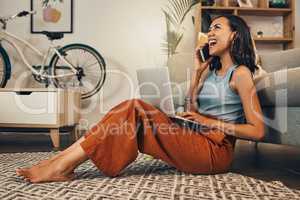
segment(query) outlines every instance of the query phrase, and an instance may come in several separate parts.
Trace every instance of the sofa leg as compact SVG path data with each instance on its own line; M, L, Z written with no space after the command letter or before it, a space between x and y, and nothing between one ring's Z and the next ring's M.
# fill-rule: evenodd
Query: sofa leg
M260 163L260 158L258 148L258 142L255 141L254 144L255 142L254 146L254 150L255 148L254 153L254 158L255 162L254 162L256 167L259 167Z
M254 145L255 151L258 151L258 142L255 142L255 147Z

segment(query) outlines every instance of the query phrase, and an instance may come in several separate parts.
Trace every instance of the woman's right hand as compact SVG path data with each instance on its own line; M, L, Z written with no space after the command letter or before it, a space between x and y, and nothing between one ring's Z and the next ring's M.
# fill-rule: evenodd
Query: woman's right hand
M194 63L195 71L200 72L200 73L204 71L209 65L212 59L212 57L211 57L204 62L201 61L200 56L200 49L201 49L206 45L204 44L200 44L195 48L194 59Z
M202 49L203 48L205 44L201 45L199 45L195 48L194 59L194 72L192 76L191 83L191 87L193 88L197 85L198 85L199 80L202 73L209 65L212 60L212 57L211 57L204 62L201 61L200 56L200 49Z
M195 104L198 88L199 90L199 81L202 73L209 65L212 60L212 57L211 57L204 62L201 62L199 52L199 50L204 47L200 45L198 45L195 49L195 57L194 55L195 64L194 69L195 69L193 73L189 90L186 97L190 99L190 102L186 102L186 110L189 111L193 111L197 110L195 106Z

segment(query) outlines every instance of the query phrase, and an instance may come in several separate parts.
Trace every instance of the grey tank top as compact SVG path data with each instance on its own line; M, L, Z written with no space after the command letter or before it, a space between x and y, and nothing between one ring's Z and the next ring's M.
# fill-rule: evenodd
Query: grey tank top
M198 108L198 112L207 115L229 122L236 123L245 123L244 113L240 97L237 93L230 88L229 84L233 71L236 69L237 65L234 65L228 69L225 76L221 76L217 75L215 70L209 72L208 76L204 82L202 88L199 93L197 98Z

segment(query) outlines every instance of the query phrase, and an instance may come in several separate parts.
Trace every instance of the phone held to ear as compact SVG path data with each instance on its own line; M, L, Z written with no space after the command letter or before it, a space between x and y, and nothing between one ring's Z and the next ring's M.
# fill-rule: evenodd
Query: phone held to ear
M210 57L209 50L209 46L207 42L203 47L204 48L199 49L199 52L198 52L200 60L202 61L200 62L204 62Z

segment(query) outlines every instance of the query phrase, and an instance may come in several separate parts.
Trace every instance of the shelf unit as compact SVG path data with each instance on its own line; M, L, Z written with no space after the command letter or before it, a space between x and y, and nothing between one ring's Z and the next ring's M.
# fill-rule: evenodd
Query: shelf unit
M0 130L4 129L8 131L12 130L14 132L19 130L22 131L25 129L47 129L50 133L51 140L55 149L59 149L60 145L60 129L64 127L72 127L71 139L75 140L79 139L77 127L80 119L80 94L79 90L50 88L0 88L0 97L1 101L0 108L1 112L0 119Z
M242 17L245 16L283 16L283 37L277 37L263 36L261 37L253 36L256 43L277 44L282 44L284 49L289 49L294 47L295 35L295 0L288 0L289 8L269 8L269 0L258 0L258 4L253 6L256 6L252 8L246 7L239 7L231 0L221 0L221 5L215 6L204 6L200 3L196 9L195 24L196 33L195 38L197 38L197 34L200 30L201 24L202 12L206 11L211 14L215 15L227 13L230 14L234 14Z

